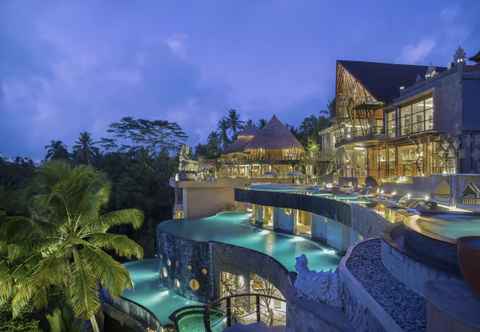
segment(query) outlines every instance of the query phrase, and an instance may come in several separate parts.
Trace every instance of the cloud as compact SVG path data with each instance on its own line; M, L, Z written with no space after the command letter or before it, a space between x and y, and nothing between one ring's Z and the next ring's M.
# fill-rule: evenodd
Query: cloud
M166 41L166 43L173 53L177 55L182 59L186 59L187 55L187 47L186 45L187 35L182 33L178 33L169 37Z
M436 41L430 38L426 38L421 40L414 44L410 44L405 46L402 50L400 57L399 56L398 61L410 64L417 64L425 60L429 56L436 45Z
M24 14L30 18L26 27L14 26L8 31L0 32L0 48L16 52L18 56L11 56L0 67L0 152L13 156L19 153L32 156L37 159L43 157L43 147L52 139L60 139L71 146L80 131L88 130L97 138L104 135L109 124L127 115L138 117L176 121L190 134L190 143L195 144L206 136L212 125L211 116L199 117L193 123L192 114L210 113L218 108L218 104L227 104L228 85L204 80L198 67L186 61L186 34L173 34L166 41L153 33L145 34L149 29L136 30L133 26L125 25L112 30L104 28L119 19L113 15L104 22L105 17L95 15L95 10L87 6L74 9L59 6L53 11ZM23 9L13 6L9 8L12 12Z

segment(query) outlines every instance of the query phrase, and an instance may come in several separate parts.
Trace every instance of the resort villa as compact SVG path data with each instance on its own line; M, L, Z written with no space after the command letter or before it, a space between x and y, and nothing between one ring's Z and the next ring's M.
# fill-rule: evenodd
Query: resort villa
M323 173L306 179L310 168L304 148L275 115L263 129L246 128L209 168L189 159L187 151L181 155L179 174L170 182L175 191L174 219L160 223L156 230L156 258L126 263L135 284L118 299L102 293L104 314L137 331L292 331L302 332L385 331L389 332L424 331L433 332L480 331L480 84L480 53L468 60L460 47L447 67L407 65L339 60L336 65L335 107L331 126L321 132L319 168Z

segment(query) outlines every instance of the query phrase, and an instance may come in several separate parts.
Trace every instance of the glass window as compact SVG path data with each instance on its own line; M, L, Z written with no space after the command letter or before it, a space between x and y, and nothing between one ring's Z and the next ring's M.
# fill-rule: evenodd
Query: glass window
M395 137L396 135L396 126L395 111L393 111L388 113L387 114L387 123L386 125L387 129L387 133L388 137Z
M412 125L411 118L411 105L410 105L400 108L401 129L401 135L409 135L411 132L411 123Z
M400 113L401 135L408 135L413 133L417 133L433 129L433 99L434 98L430 97L426 99L400 108Z

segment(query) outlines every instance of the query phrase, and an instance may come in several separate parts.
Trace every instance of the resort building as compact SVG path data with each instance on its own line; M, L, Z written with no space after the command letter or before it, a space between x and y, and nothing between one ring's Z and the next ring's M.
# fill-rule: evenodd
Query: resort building
M274 115L264 128L260 129L254 128L247 128L238 134L237 140L230 145L226 147L218 161L220 165L218 172L218 178L247 178L254 182L274 179L277 181L291 181L297 171L297 169L305 154L304 148L286 126L280 122Z
M182 151L179 176L172 184L176 191L177 219L163 222L156 227L156 258L126 264L135 284L118 299L102 293L104 313L139 331L182 331L349 332L480 332L480 273L478 260L480 256L480 175L458 172L478 172L480 117L477 113L480 97L480 64L467 65L464 52L459 50L449 68L343 61L337 61L336 113L334 125L321 132L322 167L327 174L337 172L340 178L378 188L348 188L334 183L318 184L278 183L292 177L303 157L303 148L275 116L263 130L246 129L222 155L216 179L206 180L195 175L198 164L190 160L188 148ZM471 60L479 62L478 54Z
M478 95L480 91L480 64L467 65L464 50L458 49L449 68L440 67L378 63L355 61L337 61L336 72L336 105L334 117L333 133L335 137L337 173L341 177L356 178L362 183L368 175L380 182L391 177L414 176L429 176L435 174L449 174L478 172L479 141L480 117L478 113Z
M291 183L296 181L302 174L299 170L305 156L305 151L302 145L289 130L277 117L273 116L263 129L247 128L238 134L236 141L226 147L221 155L216 161L216 166L210 168L211 177L194 175L205 163L189 160L191 154L180 154L180 172L176 179L172 179L171 184L175 191L174 218L195 218L209 216L223 210L230 209L235 205L234 196L234 188L257 182Z

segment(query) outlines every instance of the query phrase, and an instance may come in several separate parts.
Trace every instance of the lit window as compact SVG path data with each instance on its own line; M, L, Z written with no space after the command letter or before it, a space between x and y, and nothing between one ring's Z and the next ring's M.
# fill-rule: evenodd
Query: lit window
M191 289L195 291L199 289L200 285L198 281L196 279L192 279L191 281L190 279L189 285Z
M162 269L162 274L164 278L167 278L168 276L168 272L166 268L164 266Z
M202 274L207 275L208 274L208 270L206 268L202 268L201 271Z
M174 284L176 288L180 288L180 281L177 279L175 279L174 282Z

